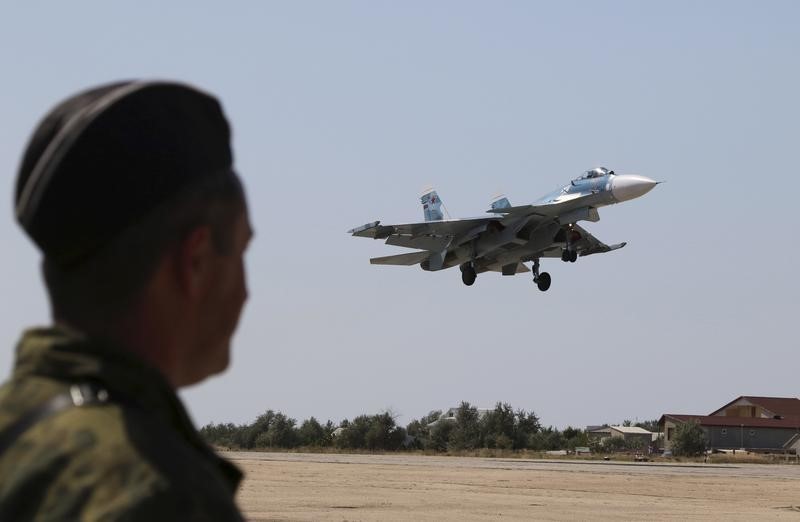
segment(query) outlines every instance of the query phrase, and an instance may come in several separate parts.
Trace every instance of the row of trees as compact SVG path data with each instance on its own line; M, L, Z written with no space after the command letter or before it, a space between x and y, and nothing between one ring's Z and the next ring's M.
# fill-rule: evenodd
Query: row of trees
M484 448L495 449L546 451L589 447L596 452L644 449L621 439L607 439L602 443L591 441L585 431L571 427L561 430L551 427L543 427L533 411L515 410L507 403L497 403L493 410L482 412L467 402L462 402L452 416L444 418L438 409L419 419L412 420L405 428L396 424L396 418L389 412L371 415L363 415L341 422L338 427L329 420L324 424L312 417L300 423L280 412L269 410L260 416L251 424L210 424L201 428L200 433L211 444L236 449L308 447L394 451L400 449L421 449L441 452L471 450ZM636 424L650 429L652 422Z
M543 427L533 411L515 410L507 403L497 403L493 410L483 412L463 401L452 416L444 418L438 409L419 419L412 420L405 428L397 425L395 417L389 412L372 415L359 415L351 421L346 419L337 427L329 420L323 424L313 417L300 423L280 412L267 411L250 424L209 424L200 429L200 433L211 444L236 449L309 447L392 451L402 449L421 449L441 452L471 450L484 448L495 449L546 451L589 447L593 452L612 453L617 451L646 450L642 441L607 438L602 441L590 440L586 431L570 427L561 430L551 427ZM698 424L689 422L676 427L671 440L672 453L677 456L692 456L701 454L706 448L705 434ZM651 431L658 428L654 420L635 424ZM624 425L634 425L629 420Z
M275 448L289 449L299 447L336 447L346 449L395 450L402 446L406 438L406 430L396 425L394 417L389 412L373 415L361 415L351 421L343 420L338 429L329 419L324 425L313 417L304 421L298 426L296 420L281 413L268 410L251 424L235 425L231 423L223 424L209 424L200 429L200 433L209 443L219 446L238 449Z
M467 402L462 402L452 417L441 419L441 411L433 411L421 419L412 421L407 428L408 434L413 437L413 444L415 448L438 451L457 451L483 448L496 449L524 449L541 450L560 449L565 446L585 445L586 434L573 428L568 428L562 432L552 427L543 428L538 417L532 411L514 410L509 403L498 403L493 410L480 414L478 410Z

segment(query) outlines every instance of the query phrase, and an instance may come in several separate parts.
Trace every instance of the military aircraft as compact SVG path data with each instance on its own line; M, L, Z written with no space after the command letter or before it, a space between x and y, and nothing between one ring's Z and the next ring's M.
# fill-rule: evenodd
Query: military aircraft
M541 291L549 290L551 278L547 272L540 272L540 258L559 258L565 262L575 262L579 257L608 252L624 247L626 243L606 245L576 223L580 221L598 222L598 208L640 197L660 183L641 175L618 175L603 167L589 170L563 187L547 195L530 205L512 206L505 196L492 202L487 216L462 219L445 219L442 210L442 202L435 190L428 190L421 197L425 222L383 226L379 220L347 231L354 236L382 239L389 245L418 249L414 252L370 259L373 265L420 265L423 270L436 271L456 266L460 267L463 284L470 286L475 282L478 273L493 271L508 275L533 271L533 280ZM524 264L532 261L532 268Z

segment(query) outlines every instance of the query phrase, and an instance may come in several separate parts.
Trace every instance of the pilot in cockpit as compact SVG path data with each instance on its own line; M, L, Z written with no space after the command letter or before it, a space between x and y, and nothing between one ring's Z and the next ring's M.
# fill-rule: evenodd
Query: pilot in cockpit
M606 168L602 167L598 167L587 171L584 174L580 179L590 179L602 176L608 175L612 175L615 173Z

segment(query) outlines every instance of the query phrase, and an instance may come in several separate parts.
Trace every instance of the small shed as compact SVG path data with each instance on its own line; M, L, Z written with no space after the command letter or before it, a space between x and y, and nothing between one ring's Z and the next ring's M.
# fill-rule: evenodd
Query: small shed
M612 437L622 437L626 442L633 441L638 441L641 448L645 449L651 446L653 437L653 433L643 428L635 426L611 426L610 428Z

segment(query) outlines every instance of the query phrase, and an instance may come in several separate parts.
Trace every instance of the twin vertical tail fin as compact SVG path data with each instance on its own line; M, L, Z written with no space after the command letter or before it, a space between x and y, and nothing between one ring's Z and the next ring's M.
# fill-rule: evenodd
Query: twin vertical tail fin
M443 220L444 216L441 208L442 204L441 200L435 190L430 190L421 195L421 202L423 206L424 217L425 221L434 221Z

